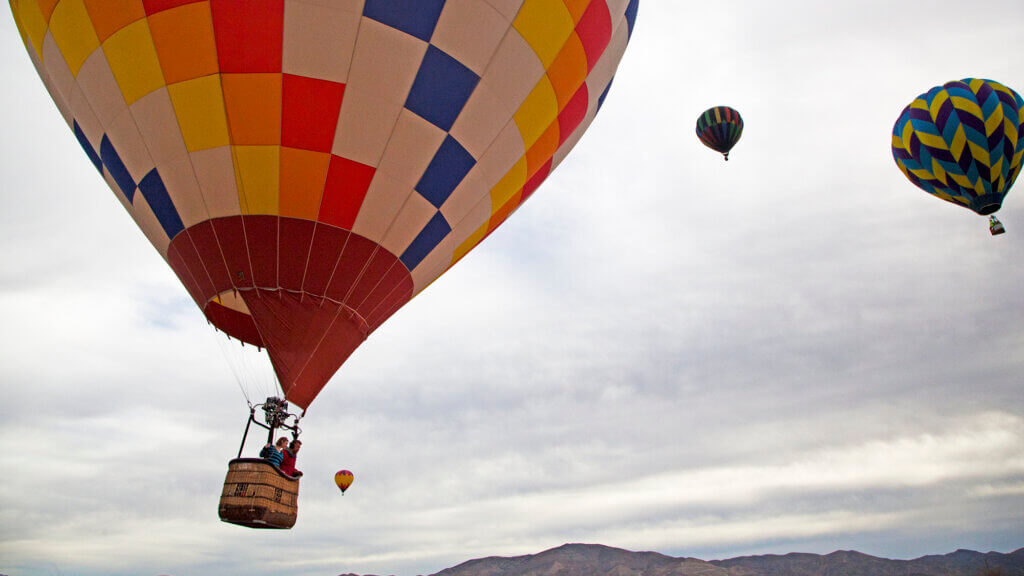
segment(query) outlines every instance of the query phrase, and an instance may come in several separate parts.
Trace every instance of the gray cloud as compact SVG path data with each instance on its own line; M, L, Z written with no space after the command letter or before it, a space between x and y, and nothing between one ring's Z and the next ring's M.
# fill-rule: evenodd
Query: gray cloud
M1000 213L1009 233L990 239L980 218L917 191L895 168L887 148L893 119L911 98L938 82L974 74L1023 88L1020 2L986 0L966 12L958 2L733 3L728 6L645 0L615 86L588 135L531 201L483 244L378 330L350 359L308 412L300 468L305 469L299 524L289 533L248 532L217 522L215 509L227 460L236 453L247 409L235 377L260 380L249 395L257 401L269 392L265 371L236 354L226 362L217 336L81 153L21 51L11 19L0 19L5 82L0 88L5 134L1 139L0 266L0 385L7 414L0 426L0 466L10 471L0 483L0 573L341 573L427 574L480 555L533 553L572 540L701 557L845 549L903 558L964 548L1011 551L1024 537L1024 416L1021 266L1024 211L1014 194ZM691 128L699 111L723 102L742 110L748 129L728 164L699 144ZM356 485L341 497L330 479L339 467L355 471ZM962 32L939 36L952 14Z

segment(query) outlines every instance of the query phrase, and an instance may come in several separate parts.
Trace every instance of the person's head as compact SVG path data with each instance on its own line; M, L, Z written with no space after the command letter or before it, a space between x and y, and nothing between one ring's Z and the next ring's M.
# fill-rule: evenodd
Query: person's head
M288 439L285 437L281 437L276 441L275 445L278 450L282 450L287 447L288 443Z
M301 447L302 443L301 440L296 439L291 442L289 446L289 450L293 453L297 453Z

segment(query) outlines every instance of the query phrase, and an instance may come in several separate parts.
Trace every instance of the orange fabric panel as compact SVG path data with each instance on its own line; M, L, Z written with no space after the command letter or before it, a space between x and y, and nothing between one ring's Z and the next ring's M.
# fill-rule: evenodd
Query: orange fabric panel
M527 178L533 176L554 154L560 143L560 134L559 123L556 121L551 124L534 144L527 152Z
M222 74L222 82L231 142L236 145L276 145L280 143L281 128L282 82L281 74L273 73L265 74L261 73L245 74Z
M331 157L329 153L318 152L281 147L281 166L280 215L313 220L317 218Z
M555 92L559 110L563 109L586 79L588 72L588 63L586 54L581 39L574 31L549 68L547 74Z
M149 17L149 24L166 82L170 84L216 73L218 69L215 40L209 6L205 3L193 3L156 13Z
M101 43L114 33L133 22L145 17L145 10L140 0L84 0L85 7L91 19L96 33Z

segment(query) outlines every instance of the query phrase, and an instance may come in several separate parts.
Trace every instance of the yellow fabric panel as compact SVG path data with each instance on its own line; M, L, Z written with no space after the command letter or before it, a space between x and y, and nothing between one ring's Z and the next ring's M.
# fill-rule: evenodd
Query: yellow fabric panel
M540 80L517 111L514 116L525 146L528 150L537 141L552 122L558 118L558 101L553 87L549 78L545 75Z
M20 31L28 40L38 57L42 62L42 45L47 29L47 22L37 2L33 0L23 0L12 5L14 17Z
M918 132L916 134L921 143L932 148L944 150L948 149L945 139L941 135Z
M991 135L999 125L1003 123L1005 116L1002 106L997 106L991 115L985 119L986 135Z
M973 185L969 178L965 175L956 173L949 173L945 173L948 178L950 178L960 186L966 188L973 188Z
M170 85L168 89L178 120L184 141L189 152L229 145L228 130L219 75L214 74L188 81Z
M521 191L527 180L528 165L527 160L524 156L514 165L490 192L492 204L492 213L496 212L510 200L514 196Z
M126 102L129 106L143 96L164 86L164 78L146 19L140 19L115 33L103 44L104 52Z
M938 117L939 112L942 106L949 100L949 96L947 92L941 90L931 102L930 106L922 100L924 104L923 108L929 111L933 123Z
M522 189L512 196L509 200L494 213L489 221L489 229L493 231L499 227L518 207L521 203L522 199Z
M963 110L979 118L984 118L983 113L979 105L975 102L966 98L954 96L950 98L954 107L958 110ZM933 108L936 109L933 103Z
M57 5L50 19L49 28L71 72L77 77L78 73L85 61L100 45L99 40L94 30L91 20L82 0L64 0Z
M1018 133L1018 126L1007 117L1004 114L1003 125L1004 134L1010 142L1012 147L1016 148L1018 140L1020 136Z
M960 158L967 143L967 139L966 134L961 125L956 127L956 132L951 143L950 150L954 158Z
M278 215L280 180L280 146L233 146L232 150L235 166L235 172L242 214L265 214Z
M970 150L971 155L975 161L989 167L991 164L991 157L987 148L978 145L972 141L968 141L968 145Z
M513 24L515 28L531 47L543 64L545 68L549 67L576 26L572 15L562 0L525 0Z
M992 175L999 175L993 182L993 192L1002 193L1005 191L1005 181L1002 175L1004 156L999 155L995 163L990 168Z
M477 245L487 235L489 228L489 222L486 222L482 225L461 244L456 249L453 254L451 263L453 265L457 262Z
M934 179L938 180L944 184L948 183L947 182L947 172L943 168L939 162L939 161L933 158L931 172Z

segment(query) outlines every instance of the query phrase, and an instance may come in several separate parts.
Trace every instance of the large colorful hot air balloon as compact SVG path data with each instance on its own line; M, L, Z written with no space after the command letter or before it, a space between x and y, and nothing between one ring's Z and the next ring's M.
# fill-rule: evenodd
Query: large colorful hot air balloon
M942 199L962 206L982 215L990 215L997 211L1020 172L1024 145L1021 110L1024 104L1020 95L1002 84L989 80L968 78L934 87L917 98L902 111L893 128L892 153L897 165L910 181L923 190ZM994 227L998 222L993 216L993 234L1003 229Z
M696 124L696 134L704 145L722 154L727 162L729 153L739 140L743 130L743 121L738 111L728 106L717 106L707 110L698 117Z
M12 11L32 61L83 150L214 326L240 340L266 349L287 400L307 408L331 376L370 333L484 239L527 199L576 144L601 106L632 31L639 0L78 0L10 0Z

